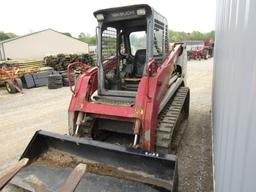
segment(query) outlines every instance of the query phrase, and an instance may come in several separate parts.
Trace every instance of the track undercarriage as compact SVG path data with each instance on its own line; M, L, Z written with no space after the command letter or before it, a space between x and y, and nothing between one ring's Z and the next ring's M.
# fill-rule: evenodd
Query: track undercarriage
M173 144L175 139L175 133L178 133L179 131L180 124L188 118L189 112L189 89L186 87L180 87L173 98L169 101L165 107L159 115L158 120L158 125L156 131L156 142L155 146L156 152L162 153L166 154L171 153L172 149L177 145Z

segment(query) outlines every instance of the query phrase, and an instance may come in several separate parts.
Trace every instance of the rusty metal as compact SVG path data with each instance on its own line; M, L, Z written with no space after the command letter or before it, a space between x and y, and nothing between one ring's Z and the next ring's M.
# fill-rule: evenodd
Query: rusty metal
M17 81L16 82L17 75L19 71L20 70L18 65L2 64L0 66L0 76L4 76L7 78L4 80L10 80L13 84L17 91L23 94L22 90L23 89L19 87Z

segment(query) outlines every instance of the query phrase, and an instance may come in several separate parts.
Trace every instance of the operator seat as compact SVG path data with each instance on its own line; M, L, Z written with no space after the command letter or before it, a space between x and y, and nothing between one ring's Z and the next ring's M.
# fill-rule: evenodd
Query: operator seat
M146 49L140 49L136 51L134 59L134 76L137 77L142 77L143 73L146 60Z

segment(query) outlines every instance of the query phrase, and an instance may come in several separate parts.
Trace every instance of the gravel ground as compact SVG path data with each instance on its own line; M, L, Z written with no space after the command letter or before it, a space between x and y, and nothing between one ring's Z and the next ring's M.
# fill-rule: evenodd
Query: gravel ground
M17 161L17 160L27 145L36 130L42 129L63 134L67 133L67 110L71 95L69 88L63 88L55 90L48 90L46 86L45 87L24 90L25 95L17 94L8 94L2 87L0 91L0 147L0 172L9 165ZM187 127L182 138L177 152L179 167L179 192L209 192L213 191L212 176L211 124L210 121L211 99L212 59L205 61L190 61L188 64L188 85L191 90L191 94L190 115Z
M42 129L63 134L67 132L67 110L71 96L71 93L68 87L54 90L49 90L45 87L30 89L24 89L24 95L18 94L8 94L6 90L1 86L0 97L0 160L0 171L10 164L18 159L32 137L36 130Z
M188 85L190 88L190 114L189 118L188 125L181 140L178 150L179 181L179 191L184 192L209 192L213 191L212 158L212 142L211 119L211 99L212 75L213 59L211 59L206 61L205 60L199 61L190 61L188 64Z

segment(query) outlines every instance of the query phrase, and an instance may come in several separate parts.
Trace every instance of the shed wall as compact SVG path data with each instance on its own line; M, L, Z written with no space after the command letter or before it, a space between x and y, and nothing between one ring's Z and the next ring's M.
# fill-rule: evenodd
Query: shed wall
M45 31L39 32L31 35L25 36L21 38L15 39L15 40L3 43L6 58L17 59L37 59L42 58L47 55L53 54L64 53L88 53L88 44L84 43L80 41L69 37L60 33L56 32L52 30L47 30Z
M213 116L214 164L215 192L255 192L256 190L256 104L256 55L255 51L256 37L256 0L217 0L216 33L214 71L213 98Z

